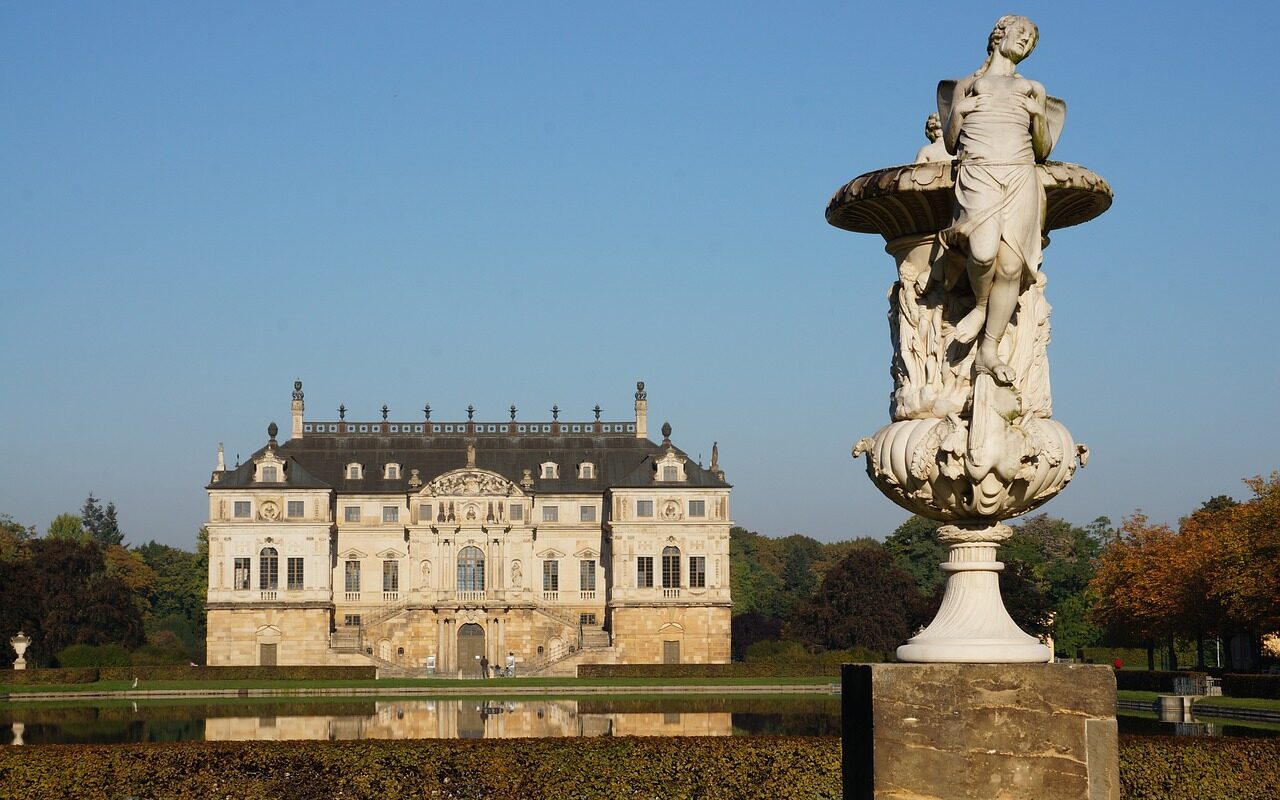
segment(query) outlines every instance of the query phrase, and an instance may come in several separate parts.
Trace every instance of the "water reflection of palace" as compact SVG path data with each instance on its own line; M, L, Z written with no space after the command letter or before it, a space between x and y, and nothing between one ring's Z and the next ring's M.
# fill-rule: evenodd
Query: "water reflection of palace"
M445 738L510 738L604 736L727 736L732 734L731 712L673 712L579 713L576 700L535 701L470 699L466 700L416 700L376 702L373 715L331 715L268 717L212 717L205 722L205 740L241 741L310 739L319 740Z

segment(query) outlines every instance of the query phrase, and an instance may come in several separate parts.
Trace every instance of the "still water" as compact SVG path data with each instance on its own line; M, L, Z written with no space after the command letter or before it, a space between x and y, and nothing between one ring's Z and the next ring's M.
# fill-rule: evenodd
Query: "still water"
M836 696L779 697L739 696L580 698L543 697L278 700L185 702L116 703L93 706L52 706L34 703L11 703L0 707L0 745L177 741L314 740L619 736L840 736L840 698ZM1162 722L1153 714L1123 711L1118 716L1120 734L1203 736L1280 736L1280 726L1219 720L1176 723Z
M499 698L413 699L172 704L149 703L45 708L36 704L11 704L0 710L0 744L117 743L194 740L199 741L566 737L595 736L717 736L750 735L833 736L840 735L840 698L668 697L645 699Z

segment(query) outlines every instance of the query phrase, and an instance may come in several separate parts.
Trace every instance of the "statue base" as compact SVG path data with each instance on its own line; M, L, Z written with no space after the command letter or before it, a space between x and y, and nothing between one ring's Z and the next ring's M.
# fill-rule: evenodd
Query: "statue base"
M1026 798L1041 800L1120 800L1114 673L1108 666L1091 665L845 664L842 671L844 800L905 800L912 797L939 800L1008 800Z
M1044 663L1052 660L1052 651L1035 638L1021 631L1005 609L999 590L998 573L1005 566L995 558L998 544L1013 533L1007 525L997 524L977 527L944 526L938 530L939 540L950 545L948 560L940 566L948 575L944 596L936 616L926 629L896 650L898 661L933 663Z

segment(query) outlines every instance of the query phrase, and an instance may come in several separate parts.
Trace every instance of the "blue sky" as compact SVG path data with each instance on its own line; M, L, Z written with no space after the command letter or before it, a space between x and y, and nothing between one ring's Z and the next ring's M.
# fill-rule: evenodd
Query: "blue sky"
M0 3L0 299L0 512L41 528L92 493L115 501L128 537L190 546L207 510L203 490L221 440L231 460L262 445L270 420L287 429L292 379L304 379L310 418L332 418L344 402L351 418L416 418L427 401L440 419L501 417L512 402L530 419L558 403L566 417L630 417L635 380L648 382L651 428L670 420L679 446L706 459L718 439L739 524L776 536L800 531L824 540L886 535L907 516L872 487L849 447L887 422L889 344L885 293L895 274L880 239L827 227L822 212L833 190L860 173L912 159L939 80L975 70L994 19L1013 10L1038 22L1042 40L1022 71L1068 102L1067 126L1053 157L1086 165L1108 179L1117 194L1111 211L1088 225L1056 232L1044 264L1054 316L1050 354L1056 417L1093 450L1090 464L1045 511L1079 523L1140 510L1171 523L1213 494L1245 494L1239 479L1278 468L1277 397L1274 158L1280 15L1273 4L850 3L667 3Z

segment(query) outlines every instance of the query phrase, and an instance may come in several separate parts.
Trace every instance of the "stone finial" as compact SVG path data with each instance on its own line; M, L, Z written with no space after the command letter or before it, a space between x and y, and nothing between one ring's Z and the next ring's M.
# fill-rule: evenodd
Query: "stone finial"
M512 404L509 409L510 414L510 418L513 423L516 419L517 408L515 404Z
M638 381L636 385L637 389L635 395L635 400L647 400L647 395L644 381Z
M602 411L602 410L599 404L596 404L593 409L595 417L595 421L599 423Z
M408 485L412 487L417 487L422 485L419 469L413 468L411 472Z
M466 452L466 466L473 469L476 465L476 449L474 443L469 443Z
M670 437L672 432L672 428L669 422L664 422L661 431L663 435L663 445L667 446L671 445Z
M302 388L302 380L295 380L292 399L296 401L302 401L304 398L304 394Z
M527 468L523 469L523 473L520 484L523 488L528 489L532 487L534 483L532 475L532 469Z
M389 409L388 405L384 404L381 409L382 417L383 421L386 421L388 418Z
M475 410L473 404L469 404L466 410L467 414L468 421L472 421L474 416L474 412Z
M345 419L346 408L344 404L340 404L338 409L340 421L344 421Z
M278 427L275 422L271 422L267 429L269 436L269 444L274 445L276 444L276 439L278 432Z
M718 471L718 442L713 442L713 447L711 453L710 471L714 473Z
M225 470L225 460L223 443L220 442L217 451L217 459L216 470L220 472Z
M553 417L553 422L558 420L559 411L558 404L552 406L551 410Z
M425 403L423 410L424 414L424 418L426 421L430 421L431 407L428 402L426 405Z

